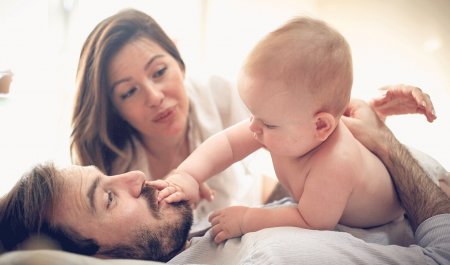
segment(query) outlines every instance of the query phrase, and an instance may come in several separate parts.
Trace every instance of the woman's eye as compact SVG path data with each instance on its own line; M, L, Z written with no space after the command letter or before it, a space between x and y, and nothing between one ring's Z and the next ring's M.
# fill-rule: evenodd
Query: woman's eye
M162 67L162 68L157 71L157 72L153 74L153 78L158 78L164 75L167 69L167 67Z
M137 89L136 87L133 87L130 89L125 93L120 95L120 98L123 100L131 96L135 93Z
M107 194L108 195L107 200L107 204L106 208L108 209L111 205L114 199L114 193L113 195L112 191L108 191Z

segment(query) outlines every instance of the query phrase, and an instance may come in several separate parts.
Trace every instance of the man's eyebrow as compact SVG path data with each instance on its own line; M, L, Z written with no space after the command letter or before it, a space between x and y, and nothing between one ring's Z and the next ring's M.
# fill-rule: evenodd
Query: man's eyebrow
M95 192L97 188L100 181L100 176L97 176L93 182L92 183L88 190L87 195L91 211L94 213L96 212L95 199Z

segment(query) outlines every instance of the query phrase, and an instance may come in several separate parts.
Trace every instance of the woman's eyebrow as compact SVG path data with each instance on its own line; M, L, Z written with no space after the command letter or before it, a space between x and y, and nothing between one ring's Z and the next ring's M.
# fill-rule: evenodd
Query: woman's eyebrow
M144 68L144 70L147 70L155 60L161 57L165 57L164 56L163 54L158 54L151 58L150 59L145 65ZM121 83L128 82L132 79L129 77L115 81L111 86L111 91L114 91L115 87Z
M131 80L131 78L126 78L119 80L115 82L111 85L111 91L113 92L116 86L120 84L121 83L127 82Z
M162 54L158 54L154 56L147 62L147 63L144 68L144 70L147 70L155 60L159 58L165 56Z
M87 195L90 207L91 212L94 213L96 212L95 197L95 192L97 188L100 181L100 176L97 176L90 186L88 190Z

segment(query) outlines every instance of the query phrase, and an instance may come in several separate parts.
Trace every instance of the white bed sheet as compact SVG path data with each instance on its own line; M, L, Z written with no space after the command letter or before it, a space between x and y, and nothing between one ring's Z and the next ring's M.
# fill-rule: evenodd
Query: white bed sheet
M194 263L211 260L210 264L220 264L225 261L229 264L236 264L254 259L256 263L267 260L264 264L270 264L270 255L276 255L276 246L283 247L292 245L291 255L300 259L303 254L302 249L296 249L300 246L309 247L308 238L313 238L318 242L323 241L328 250L333 250L333 237L339 236L341 243L344 236L350 246L359 240L382 245L391 245L408 246L414 243L414 236L407 220L403 218L379 227L368 229L359 229L338 225L335 230L344 233L337 233L333 231L314 231L290 227L282 227L265 229L256 233L250 233L242 237L229 240L223 244L217 246L212 240L210 234L206 233L204 237L194 238L192 242L192 247L175 257L171 262L179 264ZM162 264L157 262L137 260L105 260L73 254L57 250L36 250L32 251L16 251L0 255L0 265L14 264L33 265L54 265L65 264L76 265L80 264L91 265L121 264L134 265L145 265ZM450 177L447 170L442 167L436 160L417 150L411 149L414 155L430 175L434 182L438 183L440 179L445 179L450 184ZM342 255L346 251L343 245L336 246L336 255ZM423 259L409 264L416 264L424 263ZM267 257L260 257L261 253L266 253ZM402 248L393 248L397 251L402 252ZM284 200L279 203L292 203ZM210 257L205 255L205 251L209 253ZM349 257L355 255L348 252ZM284 239L280 243L280 238ZM273 260L281 260L276 258Z

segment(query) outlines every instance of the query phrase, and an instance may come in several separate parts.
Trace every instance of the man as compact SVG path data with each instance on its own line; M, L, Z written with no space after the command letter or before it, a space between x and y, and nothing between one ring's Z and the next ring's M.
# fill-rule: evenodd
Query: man
M93 167L75 167L59 170L50 165L37 166L29 175L24 177L0 203L1 228L1 238L4 248L10 250L37 232L48 235L56 240L64 250L101 257L150 259L180 263L238 264L243 263L287 264L292 263L319 264L331 263L336 264L385 263L408 264L447 264L450 260L450 200L430 179L407 150L398 142L390 131L377 117L367 104L354 100L347 113L353 118L345 118L346 124L360 141L382 159L391 174L414 231L417 245L409 247L387 246L367 243L346 233L330 231L317 231L289 227L271 228L248 234L239 239L232 239L220 245L215 245L208 232L204 237L192 239L190 246L185 245L192 218L187 204L168 205L155 203L156 193L145 184L144 177L140 172L131 172L121 175L106 177Z
M2 217L1 224L1 240L7 250L15 248L17 244L36 233L40 233L56 240L64 250L82 254L116 258L131 258L167 261L184 247L192 221L192 211L186 203L168 205L156 203L154 189L146 185L144 173L138 171L107 177L96 168L75 166L61 170L50 164L36 166L29 174L22 178L2 202L0 212Z

